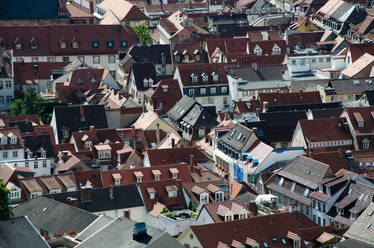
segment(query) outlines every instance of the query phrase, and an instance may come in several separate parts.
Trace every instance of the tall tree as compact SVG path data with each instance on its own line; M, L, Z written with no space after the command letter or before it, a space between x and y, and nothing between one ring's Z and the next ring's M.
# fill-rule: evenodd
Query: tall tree
M23 99L16 99L11 106L11 113L13 116L22 115L24 114L24 104Z
M25 95L23 99L24 103L24 108L25 114L38 114L40 110L40 106L43 100L39 94L32 88L27 88L25 92Z
M7 189L5 184L1 181L0 182L0 220L6 220L12 217L13 215L11 208L9 204L9 195L10 191Z
M152 44L152 38L150 32L145 24L141 24L135 27L134 26L134 30L138 37L139 37L139 41L140 43L145 45Z

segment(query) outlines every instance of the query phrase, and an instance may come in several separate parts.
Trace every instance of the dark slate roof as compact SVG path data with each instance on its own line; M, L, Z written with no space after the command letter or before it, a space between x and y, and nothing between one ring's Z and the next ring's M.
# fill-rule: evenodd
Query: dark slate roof
M116 219L99 231L87 239L75 248L98 248L107 247L109 243L111 248L124 248L131 247L133 248L144 247L148 244L152 243L156 239L161 236L163 232L159 229L147 225L147 234L143 236L136 240L134 240L133 233L133 229L135 222L131 220L121 217ZM166 248L171 247L169 246L165 246Z
M307 119L306 111L289 111L287 112L273 112L259 113L260 120L265 121L265 126L268 133L264 135L271 138L272 141L291 141L294 132L298 121L303 119Z
M20 0L16 1L10 0L0 0L0 9L3 9L0 13L0 20L8 20L31 19L52 19L59 18L58 13L59 4L60 0L35 0L31 1L27 0Z
M54 108L54 112L56 120L56 125L58 136L59 141L62 140L64 128L68 128L70 134L69 137L70 138L71 133L76 131L83 130L88 130L93 125L96 129L103 128L108 128L108 124L104 105L82 105L84 109L84 120L81 120L81 114L80 107L82 107L78 105L76 106L59 106Z
M32 121L28 120L16 120L14 121L9 121L8 124L9 126L13 127L17 126L20 130L21 133L28 132L32 132L34 131L34 127L33 126Z
M248 82L267 81L272 80L284 80L284 77L283 72L287 70L286 66L284 65L266 65L262 66L258 66L256 71L251 67L247 67L231 68L227 69L226 72L235 78L242 78L242 79L247 81Z
M341 108L341 102L332 102L330 103L313 103L299 104L285 105L273 106L269 106L267 112L289 111L302 110L307 110L312 109L310 110L319 109L320 109Z
M39 135L32 135L22 136L25 147L25 149L29 149L34 155L36 154L40 154L41 152L41 148L42 148L47 152L46 156L49 157L53 157L54 155L53 146L51 142L51 139L49 134L41 134Z
M196 103L192 98L186 95L184 95L171 109L168 113L167 113L169 117L175 120L179 120L185 116L188 112Z
M57 201L48 198L43 196L41 196L30 200L14 208L13 212L16 217L21 216L27 216L32 224L38 228L48 231L52 234L59 233L63 233L74 230L75 231L80 232L95 220L98 216L85 211Z
M155 84L159 81L157 75L155 67L153 63L133 63L132 66L132 70L135 80L135 82L137 90L143 91L147 89L144 86L144 79L145 79L149 80L150 78L153 80L153 84Z
M295 158L291 163L275 174L283 177L312 189L316 189L320 181L328 176L332 176L333 173L328 165L313 159L304 156L300 156Z
M162 59L161 54L164 53L165 55L165 63L167 64L171 64L172 62L170 46L169 44L157 44L148 46L146 45L140 45L139 44L132 46L129 50L128 55L130 55L135 61L136 62L147 62L158 64L162 64Z
M66 202L68 197L72 197L78 199L78 208L85 210L89 212L100 212L121 209L143 206L144 204L137 188L136 184L129 184L131 185L113 186L113 199L110 199L110 187L100 188L86 189L79 191L70 192L66 192L58 194L49 195L46 197L52 198L57 201L62 202ZM90 193L86 191L91 191L91 201L82 201L82 196L87 197Z
M249 139L253 132L252 130L238 123L231 129L231 130L224 135L222 136L221 141L227 144L235 149L240 152L246 152L246 150L243 150L246 146Z
M372 77L370 78L350 79L340 79L332 80L329 84L335 91L338 94L344 94L361 93L365 91L366 90L374 90L374 78Z
M45 240L41 237L37 231L28 219L27 217L17 217L9 220L4 221L0 221L0 247L13 248L18 248L25 247L32 248L48 248L50 247Z

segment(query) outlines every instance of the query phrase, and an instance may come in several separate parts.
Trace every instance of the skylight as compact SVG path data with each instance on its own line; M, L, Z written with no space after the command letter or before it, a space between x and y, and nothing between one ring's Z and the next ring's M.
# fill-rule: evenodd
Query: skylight
M296 183L294 181L291 186L291 191L294 191L295 189Z
M237 140L240 140L242 138L243 134L241 133L240 133L237 138Z
M370 211L368 215L371 216L373 215L374 211L371 211L371 213Z
M308 197L309 193L309 188L306 188L303 195L305 196L303 197Z
M286 242L285 238L281 238L281 240L282 244L286 246L287 244L287 240Z
M365 230L367 230L371 227L371 223L370 223L366 225Z
M233 137L234 133L235 135L236 130L235 129L231 131L230 136L231 137Z

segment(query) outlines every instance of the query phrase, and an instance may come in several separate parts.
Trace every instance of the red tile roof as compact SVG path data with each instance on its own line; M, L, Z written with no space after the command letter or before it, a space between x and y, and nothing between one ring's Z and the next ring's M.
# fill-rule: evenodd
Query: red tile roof
M305 215L299 212L293 212L291 213L284 213L269 215L252 217L247 219L238 220L190 227L203 247L206 248L216 248L219 241L227 244L231 244L233 240L245 243L247 238L255 240L263 247L263 242L265 242L271 247L280 247L272 239L273 235L279 244L283 237L288 244L281 247L293 247L293 241L288 239L287 238L287 233L291 232L301 236L301 232L302 228L306 228L317 227L317 225ZM321 230L321 235L324 230Z
M103 187L103 186L100 175L100 170L96 169L94 170L80 171L74 172L75 179L79 187L86 185L88 180L90 182L93 188L98 188Z
M270 55L258 56L254 55L242 54L228 53L230 54L226 54L227 60L229 62L235 63L239 66L250 66L254 63L256 63L260 66L265 65L280 65L284 62L285 58L286 55Z
M299 120L299 124L304 135L304 138L309 142L337 141L346 140L352 140L352 137L349 131L346 131L343 124L345 122L345 118L322 118L324 119L306 120Z
M157 202L162 204L170 210L179 210L187 208L186 202L182 189L182 185L181 181L172 179L170 180L157 181L140 183L139 186L147 213L148 212L152 211L153 207ZM169 197L168 194L167 187L171 186L174 188L176 187L178 192L175 197ZM153 188L156 192L155 199L150 199L150 194L149 196L148 188Z
M134 31L130 28L119 25L77 24L68 24L70 25L30 26L0 26L0 38L4 37L7 44L7 49L14 49L14 56L50 55L55 56L60 55L76 55L111 54L116 54L121 47L121 41L128 41L128 47L137 43L137 37ZM29 45L31 40L35 41L37 45L37 49L34 49ZM15 49L16 41L22 43L22 49ZM97 41L101 44L97 48L93 48L93 41ZM107 47L107 41L114 41L114 47ZM73 40L78 41L78 48L73 48L72 45ZM60 48L60 42L66 42L66 48Z
M363 133L374 133L374 120L371 113L374 112L374 106L369 106L371 107L362 107L346 108L344 112L345 113L347 113L354 130L355 130L356 134ZM355 113L360 114L364 121L364 125L363 127L359 127L354 115Z
M186 162L188 165L190 162L190 154L194 153L194 160L195 164L198 163L206 163L212 161L197 147L173 147L175 148L159 149L151 149L146 151L150 164L150 166L163 165L179 163Z
M370 43L350 43L348 48L351 54L352 63L354 62L366 53L371 54L369 55L374 55L374 46Z
M340 151L333 151L329 152L313 153L312 158L316 160L329 165L333 172L333 173L337 173L340 169L343 169L350 170L350 168L347 160L344 153Z
M269 106L284 105L300 104L309 103L322 103L322 101L320 95L318 91L315 91L311 92L306 92L284 93L259 93L259 99L263 105L265 101L268 102Z
M138 179L134 176L134 172L142 172L143 176L142 181L147 182L156 181L154 176L153 171L157 170L161 173L160 180L167 180L172 179L172 175L168 169L174 168L178 168L179 173L178 174L178 178L184 183L192 182L192 178L191 178L189 166L184 163L179 164L171 164L159 166L156 166L140 168L120 170L105 171L101 171L101 177L104 187L114 185L113 174L120 174L122 178L121 177L120 184L123 185L132 184L136 184Z

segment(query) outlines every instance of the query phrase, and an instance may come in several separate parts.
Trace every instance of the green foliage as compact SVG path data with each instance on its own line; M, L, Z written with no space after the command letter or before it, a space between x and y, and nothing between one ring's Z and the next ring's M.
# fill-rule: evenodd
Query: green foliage
M21 115L38 114L40 119L42 123L46 124L50 123L52 116L53 108L56 106L62 106L67 105L63 103L59 103L56 101L44 100L39 93L35 92L34 88L27 88L23 95L20 95L20 98L16 99L11 106L11 114L14 116Z
M166 213L170 211L165 207L164 207L161 213Z
M196 212L196 208L192 202L193 201L190 201L188 206L189 210L194 211L192 212Z
M142 24L135 27L134 26L134 30L137 35L139 39L139 42L144 45L152 44L152 38L147 26L143 24Z
M0 182L0 220L6 220L12 217L13 215L11 208L8 201L9 201L9 195L10 191L7 189L5 184L1 181Z

